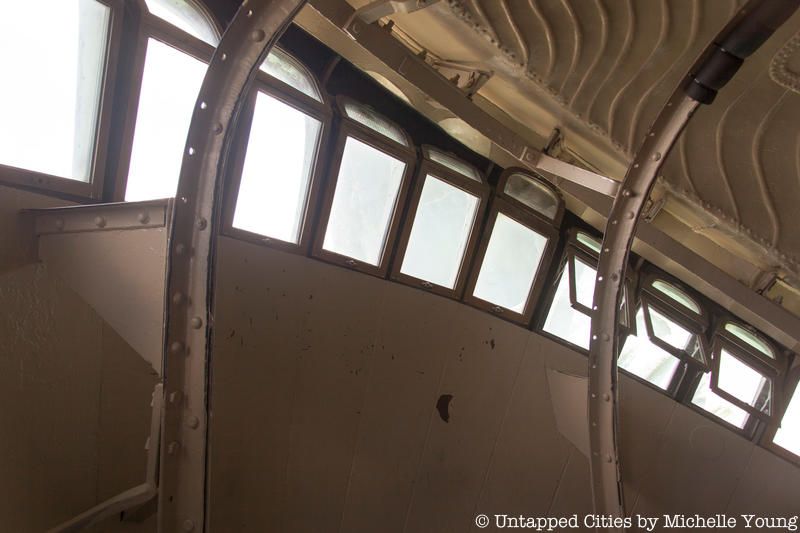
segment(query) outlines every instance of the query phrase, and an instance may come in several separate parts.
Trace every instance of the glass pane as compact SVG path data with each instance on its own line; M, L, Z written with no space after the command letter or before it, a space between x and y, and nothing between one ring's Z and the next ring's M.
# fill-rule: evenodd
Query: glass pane
M748 345L754 348L758 351L767 356L774 359L775 355L771 347L754 334L744 328L733 323L725 323L725 330L729 332Z
M298 243L307 201L313 165L322 124L317 120L267 94L259 93L257 97L233 223L235 227L287 242Z
M800 456L800 386L798 386L787 408L782 420L781 426L777 432L773 441L774 443L795 454Z
M217 31L204 13L191 2L186 0L146 0L148 10L157 17L216 48L219 42L219 37Z
M530 290L536 276L548 239L531 229L510 218L502 213L498 213L480 270L473 295L481 299L519 313L523 312L527 303Z
M409 146L408 140L405 134L397 127L367 107L347 101L344 105L346 115L351 119L405 146Z
M720 364L718 382L718 387L738 399L764 412L770 412L769 399L771 395L771 388L772 382L760 373L743 362L723 348L720 355Z
M125 198L128 201L146 200L171 197L175 195L190 122L207 65L191 56L154 39L149 39L147 49Z
M596 239L582 232L578 232L576 236L576 240L580 243L587 247L591 250L599 254L601 251L601 243Z
M564 268L543 328L547 332L585 349L589 350L590 338L590 317L573 308L570 303L569 290L569 270ZM591 300L594 287L595 272L592 268L580 268L581 263L577 261L576 266L577 288L578 294L584 294L588 288Z
M710 383L711 377L710 373L704 373L702 377L693 397L692 403L718 417L739 428L743 428L747 422L750 414L717 395L710 387Z
M466 177L476 181L481 182L480 174L470 165L448 154L432 148L427 148L427 154L429 159L442 165Z
M86 182L90 181L105 64L108 32L111 12L107 6L93 0L45 0L41 2L3 2L0 8L0 59L6 77L0 85L0 163L33 171Z
M552 220L557 214L559 205L559 201L552 191L532 178L521 174L512 174L508 179L504 190L505 194L510 196L521 202L537 212Z
M401 268L402 273L448 288L454 288L459 274L467 243L471 233L477 210L479 198L428 174L425 181L411 232L405 256Z
M636 325L639 336L628 335L618 360L618 366L642 378L664 390L668 388L678 366L680 360L651 342L645 333L644 312L640 307L636 315Z
M593 306L593 301L595 285L595 281L597 274L596 269L575 256L575 261L574 259L576 279L576 301L590 310Z
M696 313L701 315L701 309L697 303L683 291L672 285L661 280L657 280L652 283L652 287L676 302Z
M313 79L304 67L296 60L281 50L273 48L261 66L261 70L312 98L321 102L321 97Z
M345 145L323 246L327 250L377 266L380 261L385 245L388 231L399 193L406 164L354 138L348 138Z
M652 324L654 334L661 340L678 349L682 350L686 349L694 335L690 332L666 316L650 306L648 307Z

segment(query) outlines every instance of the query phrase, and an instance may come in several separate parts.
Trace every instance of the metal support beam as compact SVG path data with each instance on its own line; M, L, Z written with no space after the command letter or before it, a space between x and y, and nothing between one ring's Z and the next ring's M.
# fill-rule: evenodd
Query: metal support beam
M620 304L623 297L627 262L639 220L663 164L678 137L701 103L711 104L717 91L727 83L738 69L745 57L757 49L797 8L798 0L784 0L777 2L766 0L750 0L710 44L669 99L659 114L629 167L609 214L598 264L593 306L589 360L589 394L588 401L591 478L595 513L620 518L625 516L621 470L617 441L618 409L617 366ZM624 531L621 526L607 531ZM716 43L727 44L724 48Z
M208 406L206 397L208 382L207 373L213 335L212 317L215 237L219 220L225 161L234 137L235 125L249 86L268 52L305 2L301 0L244 0L213 56L199 93L187 139L173 214L173 222L168 247L165 305L166 327L164 352L165 402L162 436L158 522L160 532L201 531L206 530L206 469Z
M616 193L618 182L612 179L572 165L549 158L541 159L542 153L473 102L469 95L443 76L423 58L416 55L389 32L375 24L366 24L356 16L356 11L344 0L310 0L309 5L320 16L346 34L365 51L372 55L389 68L397 72L413 86L485 137L519 164L534 170L539 170L541 165L562 178L610 196Z
M412 13L416 11L430 6L440 0L375 0L357 9L356 9L353 16L357 17L367 24L371 24L377 21L381 18L397 13Z

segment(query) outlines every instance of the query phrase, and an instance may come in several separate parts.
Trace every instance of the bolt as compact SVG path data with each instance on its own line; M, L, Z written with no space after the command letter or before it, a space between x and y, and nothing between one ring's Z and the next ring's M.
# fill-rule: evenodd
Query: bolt
M195 416L191 416L187 418L187 426L192 429L197 429L199 426L199 419Z
M200 230L204 230L207 226L207 220L204 218L199 218L196 223L196 227Z
M200 329L202 327L203 323L202 319L199 317L193 317L191 320L191 324L192 328L196 329Z
M105 218L101 216L97 216L96 218L95 216L94 222L96 226L101 228L105 227L107 222Z
M137 216L137 220L142 224L147 224L150 220L149 215L145 212L140 212Z
M179 353L183 350L184 346L181 342L176 341L172 343L170 348L172 353Z
M172 300L174 304L178 305L182 303L184 299L183 294L180 292L176 292L173 296Z

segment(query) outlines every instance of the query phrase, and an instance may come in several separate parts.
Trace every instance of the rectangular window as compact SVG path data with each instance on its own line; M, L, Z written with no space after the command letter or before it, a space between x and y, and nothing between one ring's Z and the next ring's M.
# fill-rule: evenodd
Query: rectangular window
M542 330L588 350L590 345L591 321L589 316L573 307L570 297L570 268L565 265ZM596 275L596 269L576 257L574 263L576 300L583 303L587 307L591 309L593 298Z
M425 179L402 264L399 273L449 289L454 289L462 268L463 260L472 231L480 201L479 197L438 178L428 174Z
M651 342L646 332L646 327L644 321L644 312L641 307L636 314L636 326L637 335L628 335L618 359L618 366L623 369L649 382L663 390L667 390L680 363L679 359Z
M233 220L233 227L289 243L298 244L300 240L321 128L321 122L270 95L258 92L256 99Z
M533 284L548 243L548 238L501 212L498 212L483 259L473 294L477 298L521 314L526 309Z
M800 457L800 385L798 385L790 402L784 414L780 427L776 433L773 442L779 446Z
M173 197L176 192L188 131L200 88L207 68L205 63L151 37L148 42L126 188L125 201L134 201Z
M700 381L692 399L693 404L716 416L732 425L741 429L744 428L749 418L749 414L735 405L716 394L711 388L711 373L704 373Z
M0 86L0 116L3 122L0 132L0 164L78 181L91 182L96 134L99 119L111 10L108 6L94 0L50 0L43 2L4 2L0 12L0 61L7 76Z
M322 248L327 251L375 266L380 266L407 166L406 163L353 137L347 137L337 179Z
M765 413L770 413L771 409L770 401L772 394L772 381L734 355L723 347L719 353L719 359L715 384L718 389L740 401Z

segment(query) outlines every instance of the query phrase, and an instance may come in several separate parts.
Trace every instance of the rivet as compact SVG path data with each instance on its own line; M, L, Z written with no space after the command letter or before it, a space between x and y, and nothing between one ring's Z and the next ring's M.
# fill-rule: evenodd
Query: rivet
M597 397L596 393L592 393L591 396L592 399L596 399Z
M624 197L630 197L632 196L632 192L628 189L624 189L622 193Z
M253 10L248 10L246 14L247 17L252 17L253 13Z
M221 61L225 62L227 58L227 54L223 52L220 56Z
M180 199L181 202L185 204L188 203L188 197L184 196L181 196Z
M592 427L597 427L597 422L594 421L591 423ZM597 452L595 452L595 455L597 455Z
M606 462L608 463L612 463L613 461L612 455L608 454L606 456Z
M173 441L168 444L167 451L169 455L173 455L178 452L178 451L180 447L180 443L176 441Z
M603 400L607 402L610 401L610 395L608 393L604 393L606 394L603 394Z
M186 249L184 244L178 243L176 245L174 250L177 255L182 255L185 251Z
M613 225L615 225L619 222L615 219L611 221L612 226Z
M609 253L610 252L610 248L606 247L603 251L606 253Z
M140 212L137 216L137 220L142 224L144 224L148 223L150 219L148 214L144 212Z
M638 163L634 163L633 168L639 168L639 164Z
M169 396L169 401L174 404L180 402L182 398L182 393L179 391L173 391Z
M213 126L212 130L215 135L218 135L222 133L223 129L222 125L221 123L217 123Z
M659 161L661 158L661 153L659 152L655 152L652 156L652 160L655 161Z
M171 344L170 349L172 353L179 353L183 351L184 345L180 342L176 341Z
M200 109L204 110L207 109L207 103L204 101L200 103Z
M613 273L611 276L611 280L615 282L619 280L619 274L617 273Z
M598 276L597 280L599 281L603 281L603 279L604 279L602 275L600 276Z
M602 334L601 335L601 340L608 342L610 339L610 337L608 333L604 333Z
M260 30L256 30L251 33L251 39L256 42L260 42L264 40L266 36L265 32L263 30L259 29Z
M194 529L194 524L192 520L186 520L184 521L182 526L184 531L189 532L193 531Z
M193 156L195 153L195 149L193 147L189 147L188 150L188 152L189 156Z
M61 230L64 228L65 224L64 220L60 218L57 218L55 222L55 225L57 229Z
M199 419L195 416L191 416L187 418L187 426L192 429L195 429L199 427Z
M106 220L105 218L101 216L97 216L96 218L95 216L94 222L96 226L102 228L106 226Z
M176 292L173 296L172 300L174 304L178 305L179 304L183 302L184 298L182 293L180 292Z
M203 323L202 319L199 317L193 317L191 320L191 324L192 328L196 329L200 329L202 327Z
M204 218L199 218L196 223L196 227L200 230L204 230L207 226L207 220Z
M633 212L628 212L626 215L627 218L632 220L633 219L635 218L635 213Z

